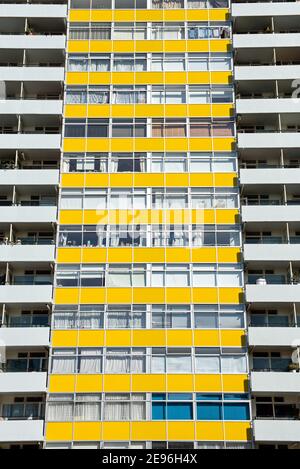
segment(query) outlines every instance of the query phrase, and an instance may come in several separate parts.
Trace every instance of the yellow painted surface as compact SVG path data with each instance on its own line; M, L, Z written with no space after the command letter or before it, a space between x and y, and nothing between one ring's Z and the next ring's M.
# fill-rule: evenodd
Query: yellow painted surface
M250 441L252 436L251 431L251 426L249 422L226 422L224 423L225 429L225 439L228 441Z
M150 117L157 118L161 118L165 117L172 118L178 117L182 118L189 117L210 117L211 115L215 117L230 117L233 112L233 104L227 104L172 104L161 105L159 104L129 104L125 105L117 104L91 104L87 105L77 104L66 104L64 110L64 114L66 118L93 118L118 117L131 118L135 117L142 118ZM138 84L143 84L140 79Z
M71 393L75 392L75 385L76 375L49 375L49 392L54 393L60 392L63 393Z
M46 432L45 437L47 441L72 441L73 433L73 427L72 423L68 422L50 422L46 424Z
M151 421L149 422L132 422L131 427L131 431L132 439L137 441L142 440L167 440L167 426L166 422L161 422Z
M87 139L75 138L64 138L63 147L64 152L106 152L110 151L115 152L160 152L167 151L171 152L178 151L185 152L189 150L194 152L203 151L230 151L234 150L234 139L230 137L208 138L204 137L200 138L179 138L140 138L136 139L122 138L91 138Z
M195 436L195 425L193 421L188 421L190 422L184 421L179 422L175 421L173 422L169 421L167 424L168 432L168 440L171 441L193 441Z
M99 85L100 82L103 85L114 84L118 85L123 84L128 84L145 85L150 84L155 85L166 84L170 85L197 84L230 84L232 81L232 72L226 71L207 72L203 71L193 72L161 72L157 71L131 72L69 72L66 73L66 84L71 85ZM83 105L76 105L83 113L87 106ZM222 105L213 104L214 108L219 110L214 112L221 112L220 110ZM89 105L89 112L96 112L94 110L96 105ZM66 105L65 109L68 113L73 105ZM105 105L100 105L104 110L109 108ZM119 105L114 105L111 112L116 112L112 110ZM195 109L192 104L192 110ZM85 49L82 53L87 52ZM142 109L140 106L138 109Z
M102 392L103 388L103 376L100 374L96 375L82 374L77 374L76 377L76 382L75 391L78 393L95 393Z
M210 49L213 52L229 52L231 45L231 41L227 39L216 39L206 40L201 40L134 40L69 40L67 49L69 53L81 53L90 51L94 53L131 53L135 52L140 53L162 53L203 52L209 52Z
M86 247L82 248L68 247L70 248L58 248L57 261L60 264L71 263L71 264L83 262L84 263L121 263L119 262L129 263L133 262L138 263L150 262L159 263L165 262L170 263L187 263L191 262L202 263L216 263L218 261L224 263L234 263L239 261L240 250L236 248L176 248L123 248L90 248Z
M98 422L74 422L74 426L73 430L74 434L74 441L98 441L102 439L102 423Z
M83 288L79 289L71 288L56 288L55 295L55 304L72 304L76 303L85 304L99 304L107 302L109 304L130 304L133 302L139 304L148 304L146 303L160 304L165 302L169 304L183 304L190 303L192 297L194 303L214 304L218 303L218 293L222 303L227 304L239 304L242 299L242 289L225 287L218 289L214 287L204 288L188 288L182 287L178 288L167 287L169 288L148 287L136 288Z

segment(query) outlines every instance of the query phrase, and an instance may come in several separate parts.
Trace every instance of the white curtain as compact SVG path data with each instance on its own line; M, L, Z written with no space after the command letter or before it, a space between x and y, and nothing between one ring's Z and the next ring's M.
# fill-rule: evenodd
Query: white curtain
M102 369L102 349L81 349L81 352L79 362L79 372L82 373L87 373L94 374L101 373Z
M101 403L91 402L82 402L78 403L77 401L75 408L75 414L74 419L78 421L99 421L101 418Z
M124 395L120 394L115 394L113 395L106 395L105 400L106 400L104 410L104 420L112 421L114 420L118 421L125 420L127 421L130 420L130 404L129 399L130 399L129 395L125 394Z
M56 329L70 329L74 328L75 322L75 314L72 312L60 312L62 313L55 312L53 316L54 318L53 328Z
M48 417L48 421L72 421L73 419L73 404L71 401L70 403L64 402L50 402L48 405L47 415Z
M223 373L246 373L247 371L247 366L246 357L244 356L237 356L231 355L233 356L222 356L221 358L222 370Z
M183 356L175 355L173 356L167 356L167 372L170 373L190 373L192 370L192 365L191 356Z
M130 371L130 357L127 351L119 351L109 352L108 350L106 357L106 373L129 373Z
M166 371L166 357L164 356L154 355L152 356L151 365L151 372L154 373L165 373Z
M75 369L75 357L65 356L53 356L52 361L52 373L55 374L55 373L60 374L67 374L74 373Z
M102 328L103 320L103 318L102 313L98 312L81 312L80 314L79 327L81 329L97 329Z
M195 359L195 368L196 373L220 373L220 361L218 356L210 356L202 355L200 356L196 356Z

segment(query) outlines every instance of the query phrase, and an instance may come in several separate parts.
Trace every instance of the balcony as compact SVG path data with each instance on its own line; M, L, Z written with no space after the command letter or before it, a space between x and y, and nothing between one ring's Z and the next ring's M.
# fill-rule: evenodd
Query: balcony
M296 99L284 98L285 99L277 98L273 99L255 98L248 99L237 99L236 106L236 112L239 114L267 114L282 113L280 114L289 113L298 113L300 100Z
M42 393L46 392L47 372L31 372L30 374L27 372L4 372L0 371L0 393L23 393Z
M300 285L283 285L278 284L274 285L246 285L246 301L249 303L291 303L295 302L296 303L300 302Z
M52 302L52 293L53 289L52 285L36 285L21 284L17 285L0 285L0 299L1 303L10 303L17 304L32 303L47 304Z
M36 186L58 185L59 181L59 171L55 169L29 169L25 170L21 169L0 169L0 185L3 186L21 185Z
M259 205L255 206L242 206L242 218L243 222L299 222L299 207L295 206L281 205L274 206L270 205Z
M294 33L284 33L254 34L233 34L233 48L238 49L261 48L268 48L285 47L289 48L294 47L299 47L300 34L296 32ZM256 7L259 8L259 6Z
M252 372L291 372L294 366L292 363L291 358L271 357L253 357Z
M10 18L46 18L44 19L53 18L63 18L63 19L67 17L67 5L55 4L29 4L25 2L15 3L17 4L3 3L0 6L0 17L5 18L5 17Z
M43 420L45 416L45 404L41 402L34 402L30 403L1 403L0 419L8 421L25 420Z
M3 341L6 347L29 347L42 346L49 347L49 327L18 327L16 328L12 327L8 328L4 327L0 327L0 341Z
M30 442L43 441L44 437L43 434L44 424L44 420L7 420L5 421L0 421L0 442Z
M259 169L240 169L240 183L243 185L256 185L260 184L264 185L285 184L299 184L300 176L300 169L296 168L263 168Z
M56 223L57 217L57 206L30 206L32 207L24 206L1 206L1 219L2 223Z
M277 443L300 442L300 420L282 420L280 419L262 420L254 420L254 437L257 442L275 442Z
M48 314L32 314L34 315L26 314L21 315L15 315L17 316L12 315L8 316L4 324L8 328L32 328L49 327L50 321ZM1 328L0 331L1 334Z
M233 3L231 13L233 17L269 17L295 15L300 15L300 7L299 3L291 1L293 2L261 2L239 3Z
M12 133L2 134L0 140L0 149L24 150L29 149L38 149L36 150L50 149L59 150L61 142L61 134L41 134L33 132L28 134L22 133ZM0 73L1 75L1 68Z
M25 66L22 64L13 64L7 63L4 67L1 63L0 68L1 79L5 81L40 81L49 82L54 81L63 82L64 78L64 68L61 64L45 66L42 64L33 64Z
M247 149L282 148L296 148L300 147L300 132L279 132L273 131L268 132L266 131L262 133L256 133L254 132L250 133L238 132L238 144L239 148ZM300 74L300 67L299 72Z
M24 243L24 245L20 244L12 245L0 245L0 261L11 262L54 262L55 254L55 245L30 245Z
M49 34L42 34L38 33L34 35L16 34L6 34L0 33L1 40L0 43L0 50L3 49L9 50L14 49L31 49L35 50L39 49L44 50L50 49L51 50L60 49L65 50L65 35L61 34L57 34L53 35Z
M47 99L0 99L0 106L3 114L7 115L11 114L16 115L22 115L26 114L31 115L62 115L62 100Z
M300 343L300 328L292 327L276 327L273 326L269 327L249 327L248 332L248 338L249 346L258 347L291 347L295 343Z
M296 64L284 65L276 65L272 64L268 65L252 64L254 65L235 65L235 80L237 81L248 80L246 81L257 80L291 80L299 78L300 74L300 65ZM257 4L254 2L255 8L257 8ZM270 5L274 5L272 2Z
M268 372L251 372L251 385L252 393L259 394L276 394L280 393L295 394L300 394L300 373L288 372L290 373L277 371L272 373Z
M265 261L267 262L272 261L300 261L300 237L295 237L298 242L297 244L284 244L278 243L278 237L270 237L261 240L263 241L259 244L251 243L249 245L247 239L244 245L244 257L245 261ZM293 238L290 240L293 241Z
M43 372L47 372L48 359L41 357L42 358L36 357L38 358L8 358L5 363L0 365L2 373L16 373L20 372L22 373Z

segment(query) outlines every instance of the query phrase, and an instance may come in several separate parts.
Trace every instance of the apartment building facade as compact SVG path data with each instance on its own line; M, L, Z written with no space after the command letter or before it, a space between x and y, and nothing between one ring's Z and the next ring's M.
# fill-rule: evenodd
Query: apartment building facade
M0 138L1 311L0 448L177 449L295 447L300 439L298 424L297 324L298 224L297 102L291 97L297 73L299 3L230 3L224 0L80 0L8 3L0 5L0 78L2 134Z

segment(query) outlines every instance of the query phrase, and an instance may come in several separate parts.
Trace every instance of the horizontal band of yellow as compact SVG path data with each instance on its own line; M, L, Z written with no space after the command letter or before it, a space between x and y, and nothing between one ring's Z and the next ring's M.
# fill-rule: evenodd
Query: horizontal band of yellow
M241 288L225 287L221 288L211 287L196 288L180 287L175 288L171 287L163 288L158 287L108 288L55 288L55 303L60 305L67 304L168 304L188 304L192 303L215 304L219 303L224 304L241 304L243 301L243 291Z
M111 224L115 225L138 224L219 224L232 224L239 223L239 211L236 209L208 209L202 210L198 209L158 210L102 210L59 210L59 223L72 225L87 224Z
M112 9L106 10L98 9L86 9L82 10L76 9L71 9L69 12L69 21L72 22L144 22L149 22L196 21L229 21L229 9L217 9L155 9L151 10L147 9L136 9L124 10Z
M105 248L95 248L86 247L82 248L70 247L64 248L60 247L57 251L56 263L107 263L145 263L149 262L154 263L224 263L237 263L241 261L241 252L239 248L231 247L214 247L188 248L173 247L159 248L155 247L149 248L132 247L113 248L115 247Z
M121 392L214 392L243 393L248 392L249 387L248 376L245 374L143 374L97 374L92 375L84 374L72 374L68 375L49 375L49 393L74 393Z
M233 187L237 185L237 173L106 173L108 174L101 173L97 174L91 173L68 173L61 176L61 186L65 188L74 187L125 187L185 187Z
M52 336L51 341L52 347L131 347L210 347L241 347L245 346L245 332L241 330L180 330L156 329L154 330L56 330L52 331Z
M156 117L168 117L172 118L179 117L229 117L233 116L234 109L232 104L175 104L177 105L168 104L164 105L160 104L131 104L127 105L111 104L91 104L87 105L81 104L70 104L65 106L64 114L66 118L92 118L119 117L130 118L135 117L139 118Z
M146 421L140 422L136 421L126 422L120 422L51 422L46 424L46 441L110 441L126 441L130 440L139 441L192 441L196 440L201 441L251 441L251 427L250 422L215 422L171 421Z
M63 144L63 152L118 152L156 152L154 151L162 152L167 151L171 152L202 151L233 151L235 148L235 140L232 138L218 137L220 138L207 138L205 137L201 138L135 138L86 138L65 138Z
M228 71L217 71L207 72L203 71L177 72L148 72L67 72L66 77L66 85L111 85L129 85L133 84L140 85L160 85L165 84L169 85L202 84L220 84L224 85L232 83L232 73Z
M202 52L206 53L213 52L229 52L231 49L231 41L227 39L214 39L206 40L201 40L89 40L69 40L67 48L68 53L127 53L125 54L134 53L183 53L187 52L192 53Z

